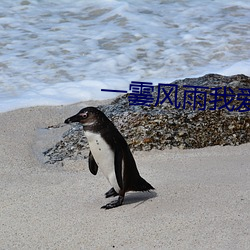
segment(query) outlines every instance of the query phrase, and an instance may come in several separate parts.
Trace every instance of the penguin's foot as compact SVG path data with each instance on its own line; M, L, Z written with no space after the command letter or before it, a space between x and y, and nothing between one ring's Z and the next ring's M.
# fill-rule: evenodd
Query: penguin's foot
M113 197L117 196L119 194L113 189L115 188L111 188L108 192L105 193L105 196L106 198Z
M113 201L101 207L103 209L109 209L117 207L122 205L124 198L125 197L119 196L118 200Z

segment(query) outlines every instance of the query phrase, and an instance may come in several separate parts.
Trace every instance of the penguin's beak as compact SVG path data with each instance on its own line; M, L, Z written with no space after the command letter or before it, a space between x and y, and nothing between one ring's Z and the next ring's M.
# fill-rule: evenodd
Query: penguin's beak
M75 115L66 119L64 122L64 123L68 124L76 122L80 122L81 118L78 114L76 115Z

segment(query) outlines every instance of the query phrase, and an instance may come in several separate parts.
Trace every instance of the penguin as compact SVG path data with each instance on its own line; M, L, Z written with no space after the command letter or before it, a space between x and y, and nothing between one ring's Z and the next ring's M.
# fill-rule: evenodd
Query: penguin
M82 126L90 148L88 163L90 172L94 175L96 175L99 168L103 173L112 187L109 191L105 193L105 198L118 196L118 199L111 202L101 207L104 209L111 209L122 205L125 197L125 193L129 191L147 191L155 189L148 182L141 177L137 168L136 163L127 143L123 136L120 133L115 126L107 117L103 112L94 107L86 107L81 110L75 115L66 119L64 123L68 124L76 122L80 123Z

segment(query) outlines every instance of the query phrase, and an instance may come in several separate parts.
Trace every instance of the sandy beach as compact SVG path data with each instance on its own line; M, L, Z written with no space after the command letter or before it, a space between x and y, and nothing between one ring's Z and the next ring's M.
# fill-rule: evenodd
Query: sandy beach
M154 150L147 152L133 152L140 174L155 187L155 191L148 193L127 193L123 206L108 211L99 208L108 202L103 195L110 187L107 181L100 171L95 177L88 170L87 160L76 161L66 160L61 165L43 164L42 152L56 143L69 127L47 130L46 127L60 123L86 106L92 105L96 106L101 103L86 102L68 106L27 108L0 114L1 139L0 162L0 249L159 249L250 249L250 143L237 146L218 146L200 149L188 150L175 149L162 151Z

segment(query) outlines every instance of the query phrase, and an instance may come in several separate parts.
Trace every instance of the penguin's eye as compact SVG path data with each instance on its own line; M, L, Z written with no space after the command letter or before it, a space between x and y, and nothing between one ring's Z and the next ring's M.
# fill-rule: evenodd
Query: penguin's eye
M88 116L88 112L84 112L86 113L82 113L78 114L83 118L86 119Z

